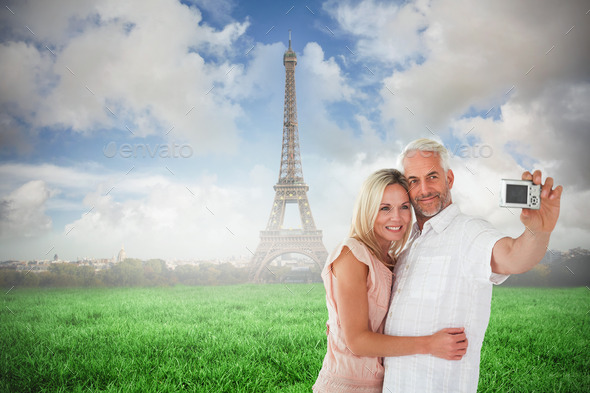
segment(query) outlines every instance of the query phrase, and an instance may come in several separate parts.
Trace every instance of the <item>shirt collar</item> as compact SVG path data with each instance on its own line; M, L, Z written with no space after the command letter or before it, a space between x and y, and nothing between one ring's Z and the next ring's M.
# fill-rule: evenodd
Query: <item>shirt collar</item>
M439 233L445 230L450 224L456 216L460 214L460 209L456 204L452 203L444 209L439 213L424 223L422 231L420 231L417 222L414 223L411 237L412 239L418 236L422 233L429 231L431 229Z

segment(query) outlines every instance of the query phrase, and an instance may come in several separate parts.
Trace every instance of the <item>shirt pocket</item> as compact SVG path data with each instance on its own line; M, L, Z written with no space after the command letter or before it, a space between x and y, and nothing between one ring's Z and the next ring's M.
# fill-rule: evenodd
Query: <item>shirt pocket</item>
M417 259L410 270L405 290L408 295L412 298L425 299L433 300L443 295L446 289L448 278L449 264L451 260L451 256L432 256L434 257L422 258Z

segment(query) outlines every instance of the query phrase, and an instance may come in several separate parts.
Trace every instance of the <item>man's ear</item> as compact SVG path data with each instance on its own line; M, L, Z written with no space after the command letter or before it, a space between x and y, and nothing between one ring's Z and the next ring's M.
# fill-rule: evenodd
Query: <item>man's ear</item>
M451 189L453 185L454 179L454 174L452 170L450 169L449 169L446 174L447 180L449 187L449 189Z

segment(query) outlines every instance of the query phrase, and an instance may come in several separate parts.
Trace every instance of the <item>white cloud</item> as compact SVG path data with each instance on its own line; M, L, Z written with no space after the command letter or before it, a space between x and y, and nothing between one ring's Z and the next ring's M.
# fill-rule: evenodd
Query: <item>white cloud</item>
M9 106L10 112L17 117L31 117L40 99L39 95L47 88L48 81L53 78L47 78L50 65L50 60L47 55L50 54L39 53L35 46L24 42L7 42L0 44L0 73L4 76L0 81L0 107L5 107Z
M2 166L2 173L19 171L20 178L25 178L35 173L47 179L30 181L1 198L2 246L4 255L17 257L23 253L23 242L10 242L11 238L27 237L28 258L43 258L38 253L53 247L52 252L65 259L87 256L98 257L110 257L123 243L130 257L145 258L155 257L187 259L246 255L256 247L260 230L264 229L272 201L271 172L260 165L251 170L247 187L220 184L216 176L203 175L196 181L187 182L170 177L139 172L118 176L97 169L93 175L87 169L40 166L10 167ZM55 208L76 209L78 217L63 225L53 226L54 232L48 233L52 228L52 220L45 212L49 204ZM69 206L66 198L73 193L83 195L78 206ZM93 179L82 184L75 184L86 177Z
M103 172L101 175L97 174L101 169L92 165L81 165L77 168L73 167L66 167L50 164L42 164L38 165L14 163L0 164L0 177L4 180L0 185L0 194L8 194L16 187L26 182L42 181L53 189L65 189L69 192L74 192L78 193L95 187L110 176ZM112 175L110 179L115 180L115 175Z
M324 4L324 8L330 12L339 24L340 28L346 32L354 34L357 38L354 52L360 56L381 61L406 63L408 59L413 60L423 52L424 48L420 38L420 30L426 26L427 22L421 3L416 4L412 3L402 6L396 4L382 3L371 0L359 2L354 5L335 1L330 1Z
M322 49L316 42L306 44L302 55L298 57L298 64L296 70L297 99L299 127L302 144L302 151L313 152L312 154L327 154L334 157L347 158L355 154L358 148L358 139L355 135L351 124L346 124L344 115L339 119L333 105L338 104L351 105L364 94L354 88L334 58L326 58Z
M40 40L45 44L53 46L57 46L71 35L79 31L80 27L80 20L94 14L92 6L85 2L80 2L76 0L55 0L51 2L47 2L35 0L25 0L8 5L10 11L4 12L0 14L0 23L10 29L12 37L16 40L30 40L35 38Z
M306 102L312 101L312 104L324 104L336 101L349 101L354 97L355 91L348 83L341 70L334 58L325 59L324 51L316 42L310 42L305 47L301 58L298 62L296 80L302 80L301 85L305 86L310 94L313 90L313 94L306 95Z
M64 7L55 23L63 29L39 29L32 38L40 41L36 47L22 42L10 42L3 44L0 50L4 55L0 67L4 75L15 75L0 82L2 98L0 109L21 116L21 121L36 128L70 129L83 133L94 133L106 128L117 128L126 133L128 126L136 136L157 134L165 137L166 132L173 129L171 136L192 142L196 153L215 151L233 151L237 142L237 128L234 120L241 114L240 108L225 97L219 87L229 82L226 74L232 65L225 60L219 64L215 59L234 51L234 43L246 30L248 22L231 22L218 31L203 23L199 10L185 6L175 1L155 2L142 2L141 7L134 3L111 1L102 1L85 7ZM45 8L25 6L29 20L34 21ZM52 52L43 47L45 40L52 41L48 47Z
M279 43L274 43L269 45L259 44L253 46L252 50L247 51L249 59L247 66L241 64L237 65L227 66L227 70L223 70L227 83L223 86L225 94L235 100L251 99L272 97L273 101L281 103L284 92L282 81L284 82L284 68L281 61L285 48L283 44Z
M181 184L157 177L141 179L143 194L125 198L125 189L136 187L132 184L123 185L107 195L101 190L90 193L84 198L84 203L89 211L65 227L64 232L87 252L96 255L104 251L106 246L114 247L124 243L128 255L140 258L156 257L186 259L219 257L221 249L224 256L249 254L247 247L253 250L258 242L258 231L264 227L266 207L255 203L260 193L255 188L221 187L215 184ZM95 239L101 239L100 243L96 244Z
M22 237L29 238L43 233L51 229L52 221L50 217L45 214L47 200L50 198L51 192L44 181L29 181L6 196L0 199L0 235L2 238L9 239Z
M483 114L493 107L497 109L508 100L531 100L549 86L556 87L554 82L565 83L587 79L590 53L585 49L590 28L580 16L588 9L582 2L571 2L566 5L548 1L476 3L451 0L443 0L430 3L414 2L398 5L365 1L355 5L341 4L334 6L336 18L343 30L356 36L360 55L368 62L381 62L385 68L401 64L402 69L395 70L383 82L395 95L383 87L381 112L385 121L395 121L396 131L409 138L417 133L428 134L427 126L439 133L445 133L449 121L472 110ZM391 29L400 29L402 25L410 39L395 40L400 34L392 34ZM406 50L406 42L416 53Z

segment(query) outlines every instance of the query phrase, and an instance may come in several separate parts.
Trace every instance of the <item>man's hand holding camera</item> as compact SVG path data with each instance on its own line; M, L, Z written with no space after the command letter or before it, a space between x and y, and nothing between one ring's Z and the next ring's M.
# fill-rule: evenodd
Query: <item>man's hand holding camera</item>
M500 239L493 248L491 265L493 273L506 274L517 274L525 272L534 267L544 256L547 250L551 233L555 227L559 215L561 194L563 190L562 186L553 187L554 181L550 176L542 184L542 174L540 170L535 170L532 175L529 171L523 173L522 181L532 181L533 185L541 185L540 200L540 207L536 209L525 208L531 202L530 192L527 192L528 198L521 198L518 192L514 194L514 202L519 203L522 208L520 220L526 227L521 236L515 239L508 237ZM511 201L506 191L502 196L501 206L508 206L515 207L515 204L505 203ZM503 187L507 188L509 183L504 182Z
M536 210L526 209L522 209L520 218L522 223L531 231L535 234L538 233L551 233L555 226L559 215L560 207L560 200L563 189L561 184L553 189L554 181L552 177L547 177L544 184L542 184L542 174L540 170L535 170L533 174L527 171L523 173L522 180L529 180L536 184L541 185L541 200L540 209Z

